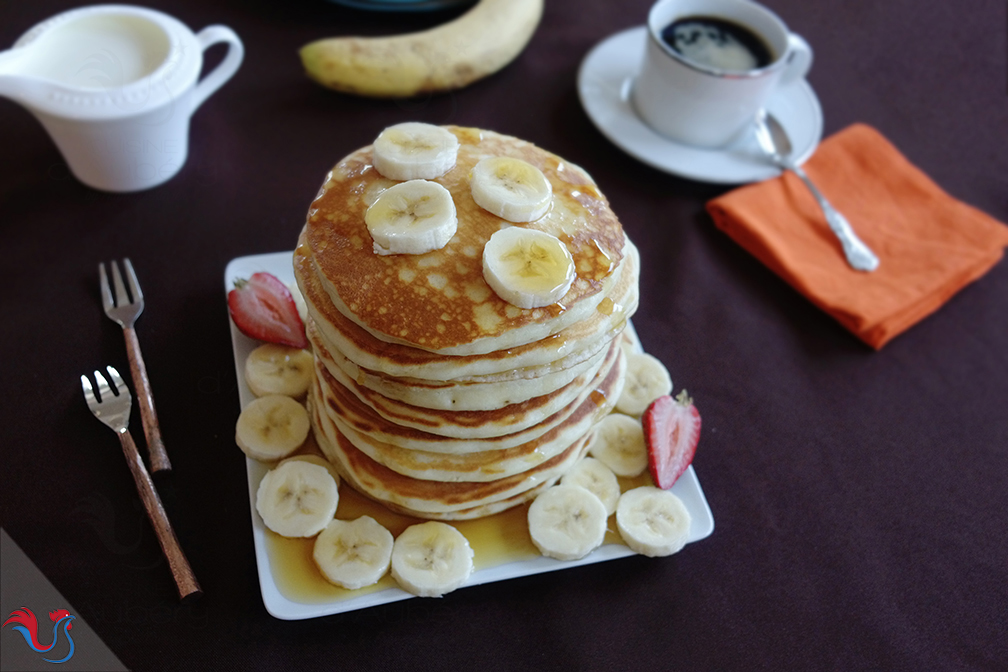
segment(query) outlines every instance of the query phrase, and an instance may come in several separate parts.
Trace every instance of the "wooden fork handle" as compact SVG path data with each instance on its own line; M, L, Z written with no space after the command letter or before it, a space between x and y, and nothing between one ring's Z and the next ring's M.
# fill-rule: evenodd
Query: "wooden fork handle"
M133 439L127 429L118 433L126 459L135 481L136 486L175 580L181 599L203 593L179 543L151 479L143 463Z
M126 344L127 355L133 381L136 389L140 411L152 472L171 471L171 465L162 439L149 380L136 333L133 327L125 327L123 331Z

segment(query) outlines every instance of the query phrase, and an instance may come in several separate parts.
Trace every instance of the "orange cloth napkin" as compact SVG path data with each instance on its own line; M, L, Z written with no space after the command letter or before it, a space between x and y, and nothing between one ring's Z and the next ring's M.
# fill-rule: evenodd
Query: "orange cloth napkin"
M881 261L877 270L869 274L850 269L839 244L805 185L792 174L739 188L706 204L717 226L816 305L876 350L934 311L958 291L987 271L1000 260L1008 243L1008 227L980 211L949 196L872 127L856 123L824 141L803 168Z

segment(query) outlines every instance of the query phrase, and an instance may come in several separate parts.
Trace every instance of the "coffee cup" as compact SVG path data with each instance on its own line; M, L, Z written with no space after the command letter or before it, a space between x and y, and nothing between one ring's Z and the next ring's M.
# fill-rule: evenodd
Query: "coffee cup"
M243 44L230 28L210 25L196 34L175 18L154 10L126 5L97 5L67 11L38 24L22 36L11 49L0 53L0 94L21 103L39 120L60 150L72 173L82 182L97 189L115 192L137 191L159 185L174 176L187 161L190 118L198 107L236 72L244 56ZM199 81L204 50L215 43L227 43L228 53L216 68Z
M633 84L631 100L639 117L656 132L677 142L705 148L718 148L732 143L750 127L758 111L777 88L804 77L812 63L812 50L804 39L788 30L784 22L768 9L750 0L659 0L649 12L647 42L642 64Z

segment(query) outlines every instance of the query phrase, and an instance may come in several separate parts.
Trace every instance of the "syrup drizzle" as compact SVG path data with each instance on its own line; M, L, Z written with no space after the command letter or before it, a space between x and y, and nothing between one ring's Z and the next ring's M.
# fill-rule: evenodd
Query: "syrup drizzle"
M291 601L307 604L329 603L354 598L397 586L389 573L376 584L356 590L348 590L329 583L315 565L312 555L315 538L286 538L266 530L266 547L275 584L280 593ZM474 571L482 570L538 557L539 553L529 537L527 519L528 503L495 515L475 520L451 522L469 541L474 551ZM423 521L396 513L358 493L345 483L339 486L340 500L336 515L338 519L351 520L363 515L371 516L397 536L408 526ZM647 471L635 478L618 478L622 492L635 487L653 484ZM603 544L624 544L617 530L614 513L607 522L607 531Z

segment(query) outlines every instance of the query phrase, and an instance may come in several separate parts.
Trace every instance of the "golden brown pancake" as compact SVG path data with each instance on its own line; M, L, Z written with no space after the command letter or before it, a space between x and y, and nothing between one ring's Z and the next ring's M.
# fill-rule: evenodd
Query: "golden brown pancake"
M312 400L321 413L325 413L338 431L367 456L398 473L417 479L445 481L490 481L519 473L551 458L585 436L597 420L611 411L620 392L623 379L624 358L616 358L616 365L598 374L590 386L591 390L569 415L543 433L514 447L500 448L490 440L482 451L450 452L443 450L444 445L435 443L436 451L419 450L399 447L376 439L374 432L357 430L351 411L341 402L346 396L339 393L339 384L323 375L316 379Z
M444 248L420 255L376 255L364 221L365 211L378 195L394 182L383 177L373 168L371 146L356 151L333 167L310 208L303 238L317 267L318 275L335 306L348 318L379 339L442 354L469 354L499 350L544 338L588 314L581 304L597 305L606 279L621 262L625 238L618 220L586 172L548 152L519 139L485 130L448 127L460 140L456 167L434 180L449 190L455 203L459 224L456 234ZM539 168L553 186L553 203L550 211L539 220L521 226L548 232L563 241L573 256L578 275L569 291L558 303L543 308L519 309L495 295L482 277L482 252L486 241L506 222L477 205L471 197L468 178L470 170L482 158L495 155L517 157Z
M603 298L589 316L546 338L503 350L475 355L444 356L400 344L380 340L338 311L322 288L306 245L298 245L294 255L294 273L312 319L319 332L323 343L331 350L337 350L360 367L395 377L413 377L429 380L479 381L532 377L575 365L604 349L613 337L620 333L638 306L639 253L627 239L624 259L612 275L609 295Z
M467 411L490 410L554 392L565 386L590 369L597 369L606 353L601 351L589 358L570 367L546 371L540 376L528 377L524 376L500 380L460 381L453 380L441 381L394 377L360 367L351 361L336 348L326 348L323 362L328 369L338 368L340 374L390 399L429 409ZM313 321L307 323L308 339L321 343L320 337Z
M319 413L313 402L310 415L317 442L326 457L335 465L341 476L354 485L356 490L402 513L419 517L452 520L489 515L526 501L538 487L553 483L585 454L588 435L552 458L534 466L525 472L488 482L446 482L416 479L399 474L376 462L353 446L324 414Z
M577 398L595 376L601 364L583 373L567 385L551 393L487 411L454 411L423 408L395 400L367 388L350 379L338 368L332 368L324 366L325 353L317 343L313 343L317 353L316 358L316 373L320 374L322 370L388 422L451 438L484 438L500 436L520 431L537 424L558 411Z
M590 396L594 396L596 403L600 405L613 402L617 399L622 389L626 363L622 359L623 349L611 346L600 370L617 375L617 387L608 398L603 399L604 391L590 385L585 386L573 401L539 423L527 428L508 434L482 438L471 436L456 438L442 436L386 420L336 380L327 370L316 363L316 375L326 393L326 398L333 398L340 408L338 412L334 409L329 410L330 415L336 414L342 422L358 432L366 434L375 441L410 450L459 454L511 448L535 439L563 422Z

